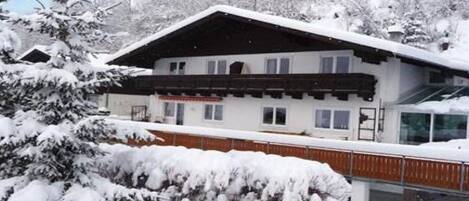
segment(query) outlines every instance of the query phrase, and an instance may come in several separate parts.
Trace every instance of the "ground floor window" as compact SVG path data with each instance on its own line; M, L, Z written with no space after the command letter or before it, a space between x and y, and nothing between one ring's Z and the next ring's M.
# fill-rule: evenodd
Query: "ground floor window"
M328 129L345 130L349 130L350 116L350 111L344 110L335 110L321 109L317 109L315 113L315 127L318 128Z
M462 139L466 138L467 132L467 115L438 114L418 113L401 113L400 132L400 144L413 144L415 145L425 143L433 142L448 141L454 139Z
M286 121L287 109L284 107L264 107L263 110L263 124L270 125L286 125Z
M400 144L419 144L429 142L430 137L431 115L422 113L402 113L401 116L400 139Z
M204 119L207 120L222 121L223 119L223 105L212 105L208 104L204 106Z
M167 117L173 117L175 116L176 104L177 103L171 102L165 102L164 105L164 116Z
M463 115L442 115L436 114L438 115L434 115L434 119L433 140L435 142L444 141L448 141L454 139L462 139L466 138L467 132L467 116Z

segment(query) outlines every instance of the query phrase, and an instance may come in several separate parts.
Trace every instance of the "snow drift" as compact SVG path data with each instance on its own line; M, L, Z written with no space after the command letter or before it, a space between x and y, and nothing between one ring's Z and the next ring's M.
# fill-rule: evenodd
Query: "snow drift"
M171 197L186 198L192 200L215 200L219 201L228 200L283 200L287 201L300 200L346 200L350 197L351 187L343 177L332 170L327 164L290 157L283 157L275 155L269 155L259 152L246 152L232 151L225 153L214 151L205 151L180 147L167 147L153 146L138 148L134 148L123 145L114 145L102 144L100 148L111 153L102 160L102 165L105 172L113 172L113 179L117 182L136 187L142 187L161 192L165 196Z

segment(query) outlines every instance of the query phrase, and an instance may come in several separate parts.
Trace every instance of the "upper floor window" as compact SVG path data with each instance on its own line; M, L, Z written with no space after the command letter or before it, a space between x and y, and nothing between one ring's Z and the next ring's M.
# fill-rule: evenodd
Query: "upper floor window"
M223 119L223 105L216 105L206 104L204 107L204 119L207 120L218 121L222 121Z
M350 115L350 111L344 110L335 110L319 109L321 110L316 110L315 119L315 127L318 128L330 129L341 130L349 130Z
M335 56L337 57L332 56L329 56L325 57L321 57L320 68L320 73L348 73L350 72L350 68L351 60L349 56Z
M212 75L217 74L227 74L227 61L225 60L209 60L207 64L207 73Z
M429 71L429 84L444 84L446 81L445 77L442 73L433 71Z
M282 126L286 125L286 123L287 109L284 107L264 107L263 110L263 124L270 125L278 125Z
M172 75L184 75L185 73L185 67L186 63L184 62L172 62L170 63L170 67L169 74Z
M290 73L290 59L288 58L270 58L266 59L266 70L265 68L266 74L286 74Z

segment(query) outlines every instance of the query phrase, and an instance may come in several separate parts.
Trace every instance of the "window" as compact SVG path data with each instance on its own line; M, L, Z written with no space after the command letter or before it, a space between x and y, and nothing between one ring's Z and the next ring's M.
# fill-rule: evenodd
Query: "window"
M336 73L348 73L349 71L350 60L349 57L345 56L341 56L336 58Z
M324 57L322 58L321 59L321 68L320 72L323 73L333 73L333 57Z
M222 121L223 119L223 105L210 105L206 104L204 108L204 118L205 120Z
M316 121L315 126L318 128L325 128L329 129L331 124L331 111L329 110L316 110Z
M226 74L227 72L227 61L225 60L219 60L217 61L213 60L209 60L207 64L207 73L212 75L217 74Z
M334 111L334 129L343 130L347 130L349 129L349 125L350 113L349 111Z
M170 73L168 74L173 75L184 75L185 73L185 67L186 63L184 62L171 62L170 65Z
M175 111L176 105L175 103L165 102L164 105L164 116L167 117L174 117L175 115Z
M438 114L418 113L401 113L400 132L400 140L399 140L401 144L411 144L416 145L424 143L435 142L447 141L455 139L465 139L467 135L467 115Z
M444 75L441 73L433 71L429 71L429 83L432 84L444 84L446 81Z
M340 56L334 57L330 56L332 57L321 57L320 68L320 73L349 73L350 71L350 65L351 61L349 56Z
M290 59L288 58L268 58L270 59L266 59L266 71L265 69L266 74L288 74L290 71Z
M425 143L429 142L430 136L431 118L431 114L417 113L401 113L400 139L400 144L418 144Z
M467 132L467 116L463 115L450 115L434 114L434 120L432 140L434 142L447 141L455 139L462 139L466 138Z
M315 111L315 127L318 128L328 129L343 130L349 130L350 116L350 111L344 110L334 110L320 109Z
M283 107L264 107L263 110L263 124L270 125L278 125L282 126L286 125L287 110Z

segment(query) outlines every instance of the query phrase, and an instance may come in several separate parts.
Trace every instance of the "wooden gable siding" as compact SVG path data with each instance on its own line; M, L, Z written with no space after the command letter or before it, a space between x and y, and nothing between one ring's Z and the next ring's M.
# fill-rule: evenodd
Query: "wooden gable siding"
M366 62L378 64L382 61L386 61L387 56L393 55L391 53L381 52L375 49L336 40L326 37L273 25L237 16L220 13L216 13L171 33L164 37L154 41L143 47L108 63L112 64L143 67L144 68L152 68L155 60L161 58L180 57L243 54L271 53L288 52L315 51L348 50L354 50L354 54L362 59Z

